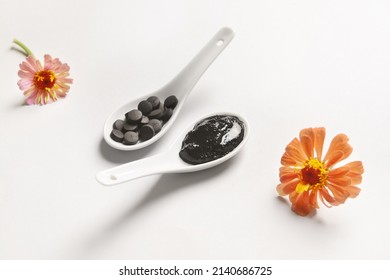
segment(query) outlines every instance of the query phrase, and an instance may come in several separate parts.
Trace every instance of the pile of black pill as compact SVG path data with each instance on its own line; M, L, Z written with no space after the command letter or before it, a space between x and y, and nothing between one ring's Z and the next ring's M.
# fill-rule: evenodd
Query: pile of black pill
M163 125L169 121L178 102L177 96L172 95L168 97L162 103L159 98L155 96L152 96L140 102L137 109L134 109L126 113L124 120L120 119L116 120L113 125L113 129L110 135L113 140L127 145L132 145L136 144L140 141L145 141L150 139L160 131Z

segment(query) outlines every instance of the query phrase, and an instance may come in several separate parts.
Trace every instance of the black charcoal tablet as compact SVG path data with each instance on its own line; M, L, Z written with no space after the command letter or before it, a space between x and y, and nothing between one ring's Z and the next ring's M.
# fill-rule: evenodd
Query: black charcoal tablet
M162 110L159 108L154 110L149 114L148 118L149 116L149 119L159 119L161 118L163 114L163 110Z
M141 120L140 125L144 125L149 123L149 118L147 116L143 116Z
M166 108L163 113L161 117L161 120L165 122L167 122L171 117L173 113L173 110L170 108Z
M139 101L137 108L127 112L124 120L118 119L113 124L113 130L111 134L111 137L114 141L121 142L126 145L133 145L140 141L144 141L148 140L161 131L162 127L172 117L174 108L178 105L178 100L175 95L171 95L162 102L160 100L157 96L151 96L145 100ZM135 143L135 134L130 133L125 140L123 135L128 132L133 132L138 133L137 135L139 139Z
M138 126L137 124L127 123L129 122L124 122L123 129L124 132L130 131L134 131L138 130Z
M143 114L143 115L147 116L151 111L152 113L153 107L152 103L148 102L150 101L144 100L142 101L138 104L138 110L140 110Z
M139 139L139 136L137 132L131 131L129 131L124 134L123 144L128 145L133 145L137 143Z
M150 120L148 124L152 126L155 132L155 134L159 133L161 130L162 126L162 122L160 120L156 119L151 119L153 120Z
M157 109L158 108L160 104L160 100L159 98L155 96L150 96L152 97L147 98L147 102L148 100L152 105L153 109Z
M155 134L155 132L152 126L148 124L141 127L139 132L139 136L142 141L145 141L151 139Z
M115 129L113 129L110 135L110 136L114 141L118 142L122 142L124 137L123 133L119 130Z
M176 96L174 95L170 95L172 96L167 97L164 102L165 107L169 108L174 109L178 103L178 100Z
M125 114L126 120L130 123L134 124L138 124L141 120L143 115L141 111L136 109L134 109Z
M116 129L121 131L123 130L124 122L123 120L119 119L115 121L113 125L113 129Z

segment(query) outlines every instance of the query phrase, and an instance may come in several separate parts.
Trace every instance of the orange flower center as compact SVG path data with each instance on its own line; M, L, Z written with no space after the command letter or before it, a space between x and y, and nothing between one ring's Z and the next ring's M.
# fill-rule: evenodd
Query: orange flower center
M301 170L301 177L302 183L307 184L314 185L320 183L320 177L321 173L320 170L312 168L312 167L307 166Z
M33 80L35 87L39 89L48 91L49 90L54 86L56 81L56 77L54 72L50 70L43 70L41 71L36 73L33 79Z
M296 188L296 192L301 193L310 189L317 188L321 188L325 186L327 182L327 179L329 171L322 162L315 158L311 158L304 162L303 168L298 170L298 177L300 181Z

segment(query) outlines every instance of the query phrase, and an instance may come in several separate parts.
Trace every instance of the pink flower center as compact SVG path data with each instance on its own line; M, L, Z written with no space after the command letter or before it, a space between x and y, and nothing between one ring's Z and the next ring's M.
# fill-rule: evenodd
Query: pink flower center
M56 81L56 77L54 72L49 70L43 70L41 71L36 73L34 76L33 80L35 87L41 90L50 90L54 86Z

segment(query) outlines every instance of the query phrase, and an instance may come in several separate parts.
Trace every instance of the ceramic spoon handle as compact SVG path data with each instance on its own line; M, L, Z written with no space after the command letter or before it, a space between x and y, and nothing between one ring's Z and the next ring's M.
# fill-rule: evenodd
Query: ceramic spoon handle
M234 37L234 33L232 29L226 27L219 30L213 37L199 52L188 64L166 87L173 92L189 92L195 85L203 74L217 57L221 53Z
M124 182L151 175L164 173L169 172L176 169L172 160L171 163L166 161L167 155L161 154L157 155L153 156L127 163L114 167L98 173L96 176L97 181L104 185L109 186L119 184Z

